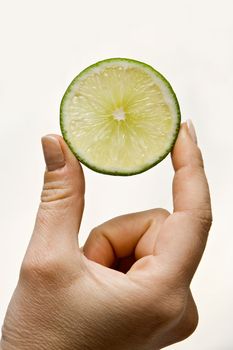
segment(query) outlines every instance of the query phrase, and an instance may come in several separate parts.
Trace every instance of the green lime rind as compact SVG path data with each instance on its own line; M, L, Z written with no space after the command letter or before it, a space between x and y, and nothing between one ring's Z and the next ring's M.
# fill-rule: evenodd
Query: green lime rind
M161 73L156 70L151 66L143 62L137 60L126 58L122 58L111 58L99 61L89 66L79 73L72 81L65 92L60 105L60 128L64 139L67 144L72 152L79 161L87 167L92 170L98 173L109 175L118 176L130 176L140 174L152 168L166 158L167 156L172 150L177 139L180 127L181 121L181 113L179 104L175 93L172 87L168 81ZM63 106L67 96L72 89L73 85L85 74L90 70L95 67L97 67L107 62L115 62L118 61L125 61L131 63L135 63L144 67L150 70L157 76L162 80L169 90L172 97L175 103L177 118L176 129L175 129L173 141L161 157L157 159L154 163L152 163L147 166L142 168L137 171L130 172L116 171L107 171L98 167L91 165L82 158L74 149L68 137L63 124Z

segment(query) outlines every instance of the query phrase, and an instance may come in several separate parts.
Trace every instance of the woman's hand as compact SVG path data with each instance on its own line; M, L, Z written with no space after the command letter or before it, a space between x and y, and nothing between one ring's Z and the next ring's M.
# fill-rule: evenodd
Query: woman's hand
M172 159L175 172L173 187L174 214L162 209L155 209L121 216L106 222L92 230L84 246L79 248L77 238L84 206L84 179L81 167L61 137L53 135L43 138L43 145L47 167L44 178L44 185L33 234L22 265L18 284L8 308L4 324L1 345L3 350L44 350L113 349L155 350L186 338L195 330L198 320L197 310L189 288L193 276L203 253L211 223L211 207L208 186L203 167L201 153L196 144L193 130L185 123L181 128L172 155Z

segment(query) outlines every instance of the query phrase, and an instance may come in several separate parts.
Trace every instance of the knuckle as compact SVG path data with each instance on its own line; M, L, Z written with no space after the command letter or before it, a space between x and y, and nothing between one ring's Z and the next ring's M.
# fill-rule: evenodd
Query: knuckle
M193 334L196 329L198 325L198 314L196 314L196 315L192 317L189 321L185 323L185 336L186 338L190 336L192 334Z
M90 235L88 235L92 238L98 239L99 238L102 231L103 230L100 230L99 226L94 227L90 232Z
M155 311L157 315L161 321L161 323L165 325L169 325L179 321L184 313L186 305L186 299L185 292L183 291L179 291L175 293L174 292L174 291L171 292L163 290L163 294L159 298L160 302L155 304Z
M213 219L212 215L212 211L210 207L206 207L205 209L203 205L203 208L195 208L185 210L186 213L193 219L195 223L199 226L201 234L204 232L204 233L208 233L212 225Z
M193 334L196 329L198 325L199 319L197 310L195 310L195 311L188 315L188 317L181 322L178 333L179 335L179 339L180 341L185 339L189 337L192 333Z
M208 222L212 222L212 213L211 206L209 200L206 199L205 202L203 202L200 208L198 208L194 209L196 216L201 220Z
M165 322L168 323L172 322L180 318L183 313L185 306L185 302L184 298L180 297L172 297L167 304L163 311L163 314Z
M57 259L49 255L40 257L36 256L31 257L29 255L25 257L21 266L20 274L20 278L24 280L37 281L39 280L48 281L52 282L58 279L60 274L63 267L62 262Z
M99 232L99 226L95 226L97 227L92 228L90 232L91 233L89 234L94 236L98 234Z
M52 202L70 197L72 193L71 191L71 187L67 184L67 181L61 180L55 180L53 181L46 181L44 184L43 189L41 195L41 202L43 203Z
M159 213L163 216L169 216L170 214L171 213L167 210L163 208L158 208Z
M211 210L207 210L205 215L206 216L202 217L203 224L208 228L206 229L210 229L211 226L213 221L212 211Z
M212 213L211 209L201 209L197 211L196 216L200 226L202 230L202 231L207 232L209 231L212 225L213 217L212 218Z
M169 216L170 215L169 211L163 208L157 208L149 210L151 211L152 217L153 218L157 216L160 216L165 218Z
M98 226L97 226L92 229L89 236L90 236L90 238L98 244L102 244L103 240L107 239L108 241L107 227L104 226L107 226L103 224Z
M80 179L77 175L76 171L78 170L79 174L82 171L78 164L75 163L74 165L70 167L66 165L62 168L59 169L59 174L51 172L45 172L44 177L44 183L41 195L41 202L44 203L57 201L61 201L71 197L75 197L75 201L78 198L83 198L85 190L85 187L82 174L80 174ZM78 166L78 169L75 168Z

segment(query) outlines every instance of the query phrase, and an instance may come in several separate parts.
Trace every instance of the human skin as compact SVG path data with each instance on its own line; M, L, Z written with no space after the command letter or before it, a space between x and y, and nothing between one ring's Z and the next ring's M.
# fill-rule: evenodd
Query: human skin
M198 313L190 289L190 284L204 250L212 220L209 190L203 166L203 161L192 124L184 123L181 127L177 140L172 152L172 161L175 172L173 183L173 196L174 210L171 215L166 209L155 209L124 215L110 220L93 229L83 247L79 247L77 237L83 213L85 188L82 167L59 135L51 135L41 138L47 166L44 176L44 184L33 233L21 267L18 283L9 305L2 330L1 350L100 350L105 349L118 350L156 350L187 338L196 328L198 321Z

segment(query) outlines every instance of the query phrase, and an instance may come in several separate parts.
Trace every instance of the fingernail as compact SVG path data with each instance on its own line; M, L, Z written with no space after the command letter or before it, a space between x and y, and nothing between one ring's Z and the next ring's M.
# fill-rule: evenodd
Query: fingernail
M61 148L61 146L57 138L48 134L41 139L44 156L45 161L47 168L48 171L52 171L62 167L65 165L65 160L63 152Z
M193 140L193 142L197 144L197 138L195 129L193 123L191 119L189 119L185 122L187 123L188 130L192 140Z

